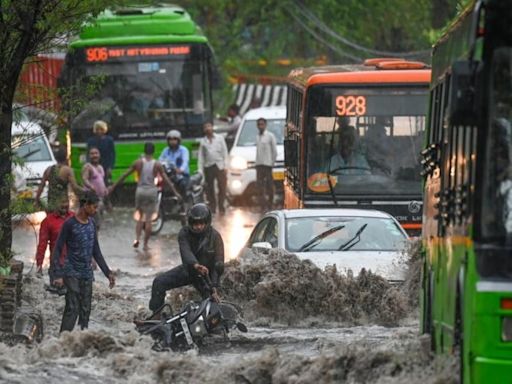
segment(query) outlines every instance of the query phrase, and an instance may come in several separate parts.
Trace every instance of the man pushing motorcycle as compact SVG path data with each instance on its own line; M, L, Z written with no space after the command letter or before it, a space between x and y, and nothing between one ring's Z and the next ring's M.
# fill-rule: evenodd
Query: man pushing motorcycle
M178 237L179 248L182 261L181 265L161 274L157 275L152 284L152 293L148 308L155 314L151 318L158 318L160 309L164 306L166 291L188 285L193 285L200 293L204 299L210 295L215 302L220 302L218 290L220 279L224 269L224 244L221 235L211 225L212 216L207 204L199 203L189 209L187 215L187 225L180 230ZM211 291L204 280L211 280Z

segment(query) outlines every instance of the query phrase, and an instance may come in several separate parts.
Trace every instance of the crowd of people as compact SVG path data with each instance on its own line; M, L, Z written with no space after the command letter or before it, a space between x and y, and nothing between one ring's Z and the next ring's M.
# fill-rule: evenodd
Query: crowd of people
M101 252L98 237L103 210L112 210L110 197L114 190L123 183L129 175L136 173L135 207L139 214L135 230L134 248L138 248L143 230L143 250L149 249L152 222L157 216L158 191L153 180L159 176L178 199L184 197L190 176L190 152L181 142L181 133L177 130L170 130L166 136L167 146L156 160L153 142L145 142L143 155L132 163L125 173L112 184L112 172L115 166L116 153L113 139L108 133L108 125L102 121L96 121L93 127L93 135L87 142L87 160L81 171L82 185L78 184L67 160L68 155L65 149L58 149L55 155L57 163L46 169L36 195L36 204L42 205L41 198L44 187L48 187L46 217L41 223L39 241L36 252L37 274L42 277L45 251L50 246L50 260L48 272L50 281L49 290L65 296L65 305L60 331L72 331L77 322L83 330L87 328L91 309L93 270L98 267L108 279L112 289L117 281ZM224 261L224 247L221 235L211 226L213 214L225 215L226 186L228 165L228 147L223 136L214 132L212 122L206 122L198 153L198 172L202 172L205 178L207 203L196 204L183 213L187 218L187 224L179 231L178 242L183 264L156 277L153 283L149 308L156 313L162 305L167 290L191 284L204 296L211 293L213 300L220 300L218 289ZM261 188L260 205L266 209L271 208L273 199L272 168L277 157L276 140L273 134L266 130L266 121L262 117L258 122L257 152L256 165L258 184ZM232 105L229 110L231 125L237 130L241 120L237 105ZM70 209L69 188L76 194L79 207L75 214ZM208 293L200 276L210 276L214 288ZM163 166L163 162L172 164L175 171L173 177L169 178Z

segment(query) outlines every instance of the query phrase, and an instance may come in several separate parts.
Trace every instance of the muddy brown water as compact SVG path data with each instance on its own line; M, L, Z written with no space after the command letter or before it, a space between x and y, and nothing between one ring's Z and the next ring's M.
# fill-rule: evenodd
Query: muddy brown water
M40 344L29 345L0 342L0 383L44 383L62 381L69 383L312 383L457 383L456 357L433 357L429 351L429 339L418 335L415 274L411 267L410 283L397 289L369 271L356 276L341 276L332 269L321 271L310 263L282 253L252 256L242 260L236 259L237 247L243 245L258 216L242 210L229 210L227 216L215 222L227 241L228 262L223 280L223 298L241 306L249 329L247 334L232 332L230 342L220 339L211 339L203 349L180 353L151 351L151 338L141 336L133 329L132 320L146 311L152 279L159 272L175 266L180 262L176 247L177 224L167 222L163 232L152 241L150 252L145 253L132 250L133 224L130 210L120 210L108 219L100 234L101 247L111 267L117 271L118 285L112 290L108 289L106 279L100 273L96 274L90 330L58 334L64 299L43 290L47 277L37 278L31 268L38 226L20 225L14 231L14 248L26 264L23 296L24 304L38 311L44 316L45 336ZM196 297L191 289L184 289L170 293L168 298L176 309L183 302ZM413 257L406 256L404 261L416 266Z

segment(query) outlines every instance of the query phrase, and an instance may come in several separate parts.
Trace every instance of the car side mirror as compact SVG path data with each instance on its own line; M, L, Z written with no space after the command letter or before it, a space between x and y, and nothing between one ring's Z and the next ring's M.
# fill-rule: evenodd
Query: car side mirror
M251 249L252 249L256 251L264 251L262 252L269 251L271 248L272 250L272 245L268 242L257 242L252 244Z

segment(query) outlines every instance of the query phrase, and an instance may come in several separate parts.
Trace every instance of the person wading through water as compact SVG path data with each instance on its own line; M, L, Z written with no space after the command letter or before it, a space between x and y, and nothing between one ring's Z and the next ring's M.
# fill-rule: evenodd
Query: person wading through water
M134 248L138 248L143 226L144 226L144 243L143 250L149 250L148 244L151 234L151 225L154 218L156 218L158 201L158 189L154 181L156 176L160 176L165 182L174 194L179 198L181 198L175 187L164 171L163 167L158 161L153 158L155 148L153 143L147 141L144 146L144 156L134 161L130 167L109 189L109 194L129 176L132 172L137 172L138 176L138 181L135 198L135 202L136 208L139 213L139 218L136 225L136 238L133 243Z
M68 187L70 184L74 192L77 196L85 191L77 183L73 171L67 163L67 153L65 149L61 147L55 154L57 164L50 166L44 171L42 179L35 196L35 203L39 206L41 206L40 198L46 184L48 182L48 200L47 211L51 212L57 210L63 198L68 199Z
M92 266L93 258L108 279L110 288L115 287L115 276L108 266L101 252L98 241L96 225L92 217L96 212L99 199L93 191L87 191L79 198L80 207L76 215L66 220L62 226L52 258L55 279L54 284L58 287L67 286L66 302L61 324L60 332L73 330L77 320L82 330L88 328L89 318L91 310L92 291L94 276ZM67 255L63 266L59 265L64 246L67 250Z

